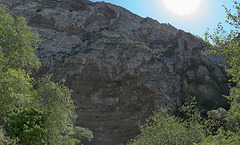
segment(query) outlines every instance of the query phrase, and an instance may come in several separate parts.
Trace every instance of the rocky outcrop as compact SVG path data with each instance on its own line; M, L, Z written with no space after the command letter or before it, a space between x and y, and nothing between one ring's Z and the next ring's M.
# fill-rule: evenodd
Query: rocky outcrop
M174 108L182 104L183 101L190 96L195 95L198 99L202 107L209 107L222 103L221 92L224 87L222 82L226 80L223 73L224 60L216 56L211 55L205 56L200 52L210 48L203 41L195 37L191 34L175 28L169 24L162 24L150 18L143 18L136 15L121 7L103 2L94 3L87 0L9 0L3 1L10 9L12 14L22 16L26 18L33 29L39 33L41 41L41 45L36 52L42 63L42 68L38 74L39 76L53 72L55 80L66 79L66 85L73 90L73 97L78 107L77 112L79 116L77 120L76 124L93 130L95 138L90 144L95 145L116 145L126 141L138 134L138 125L151 115L153 110L158 110L161 106L167 104Z

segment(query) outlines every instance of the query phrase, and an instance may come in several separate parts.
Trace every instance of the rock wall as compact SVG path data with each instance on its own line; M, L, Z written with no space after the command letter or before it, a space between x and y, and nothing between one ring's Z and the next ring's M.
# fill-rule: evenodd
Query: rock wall
M25 17L28 21L30 26L39 33L41 41L41 45L36 52L42 63L42 69L38 72L38 76L53 73L55 80L66 79L66 85L73 90L73 97L78 107L77 112L79 116L75 124L92 129L95 137L91 143L84 143L94 145L116 145L126 141L139 133L138 126L140 124L155 111L163 105L169 104L173 109L182 104L183 101L192 95L196 95L200 103L203 107L216 106L222 102L221 93L225 79L222 66L226 65L223 59L212 55L205 56L200 52L210 48L203 41L195 37L191 34L175 28L169 24L160 23L150 18L143 18L136 15L121 7L103 2L94 3L87 0L26 0L22 1L16 0L1 1L10 8L12 14Z

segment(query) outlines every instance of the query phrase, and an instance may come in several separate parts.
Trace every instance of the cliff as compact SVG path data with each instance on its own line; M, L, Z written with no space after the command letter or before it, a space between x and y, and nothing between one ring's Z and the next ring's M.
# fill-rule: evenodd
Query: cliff
M202 55L202 51L210 49L204 42L191 34L175 28L169 24L160 23L150 18L142 18L121 7L103 2L94 3L87 0L4 0L0 3L4 3L9 7L12 14L25 17L33 29L38 32L40 36L41 44L39 48L36 52L42 63L42 67L37 76L53 73L55 80L66 79L66 85L73 90L72 96L78 107L77 112L79 116L76 122L76 124L93 130L95 138L89 145L116 145L126 141L138 134L138 125L163 105L169 104L174 110L186 99L191 96L195 95L200 103L200 107L207 108L216 107L224 101L221 95L225 88L224 83L226 80L223 69L226 64L222 58L211 55Z

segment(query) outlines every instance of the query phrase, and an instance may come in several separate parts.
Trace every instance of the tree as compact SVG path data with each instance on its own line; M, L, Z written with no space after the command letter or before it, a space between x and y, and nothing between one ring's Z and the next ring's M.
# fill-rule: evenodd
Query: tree
M4 124L4 128L7 133L7 135L14 139L14 138L18 138L20 143L25 144L44 144L43 136L44 136L45 131L44 120L42 112L41 112L33 108L29 109L25 107L23 108L15 108L10 110L8 114Z
M33 87L32 83L33 79L29 77L29 76L24 70L20 69L15 70L11 68L9 68L5 71L2 71L0 75L0 116L4 116L8 110L15 107L16 106L27 106L31 104L33 100L33 90L32 92Z
M231 101L230 111L229 109L225 118L226 122L226 126L219 129L217 134L212 136L208 136L201 144L240 144L240 133L239 135L240 128L240 47L240 39L239 35L240 21L240 2L234 0L234 5L233 7L237 13L235 13L226 7L224 6L227 14L227 18L226 20L227 24L231 25L233 29L228 33L220 22L212 35L206 32L206 41L210 40L213 42L212 49L206 53L212 53L224 57L231 67L226 69L227 74L232 77L230 82L236 85L230 88L230 96L224 96Z
M0 103L1 101L0 108L0 115L3 115L9 109L17 105L25 105L31 102L32 95L31 93L32 87L31 83L33 79L30 78L28 73L30 73L32 69L36 69L40 67L40 63L34 52L37 49L39 41L38 40L38 35L31 30L27 25L26 19L19 17L14 18L10 15L8 9L4 8L5 7L0 7Z
M71 137L72 134L74 134L74 129L72 120L74 120L77 116L75 113L75 108L76 108L72 99L71 98L71 91L65 86L64 85L64 81L58 82L60 83L55 83L50 80L51 76L46 76L45 78L41 78L38 82L38 87L37 91L40 102L42 102L39 107L39 109L43 111L44 116L45 120L45 124L47 128L47 131L45 136L45 140L50 144L64 144L64 142L73 142L70 144L76 144L74 143L79 141L78 140Z
M145 124L141 125L140 124L140 129L141 133L134 139L130 140L127 145L141 145L145 144L149 145L164 144L172 145L181 144L194 144L199 143L207 137L207 135L211 134L211 127L213 124L202 118L195 108L196 104L195 97L190 103L186 102L180 109L180 111L184 113L184 114L189 118L185 120L179 117L172 115L169 114L169 108L161 108L160 112L153 113L155 114L147 120Z
M37 33L33 32L27 25L27 21L24 18L20 17L13 17L9 14L9 10L1 6L0 11L0 65L0 71L5 71L9 68L18 69L18 68L22 69L27 70L28 74L32 69L36 69L40 67L40 63L38 58L37 57L34 53L34 52L38 47L39 41Z
M240 119L240 47L240 39L239 35L240 21L240 2L234 0L234 7L233 7L237 13L236 14L226 7L225 7L227 15L227 19L226 22L234 28L229 32L225 31L223 26L220 22L212 35L209 34L209 32L206 32L206 42L210 39L213 43L212 48L208 53L212 53L224 57L229 64L231 68L226 68L226 73L233 78L230 81L236 85L230 89L230 95L226 96L231 102L231 106L229 112L228 110L227 121L228 129L239 131L240 123L239 125Z
M80 141L75 138L76 130L74 130L73 121L77 116L75 112L75 106L73 101L71 98L71 91L65 86L63 81L56 83L50 80L50 76L48 76L41 78L37 81L33 78L30 77L31 71L40 67L40 62L34 52L38 47L39 42L37 33L33 32L33 30L27 26L27 22L24 18L11 16L8 9L0 6L0 131L2 131L2 125L5 138L11 137L14 141L17 137L26 144L41 144L44 142L47 144L75 144ZM92 132L88 130L81 130L84 131L88 131L87 135L91 134ZM0 133L1 138L2 141L2 133ZM42 132L45 127L44 134Z
M78 127L78 126L74 128L74 134L72 135L75 139L76 138L80 140L87 139L89 142L94 138L93 133L92 131L86 128L80 127Z

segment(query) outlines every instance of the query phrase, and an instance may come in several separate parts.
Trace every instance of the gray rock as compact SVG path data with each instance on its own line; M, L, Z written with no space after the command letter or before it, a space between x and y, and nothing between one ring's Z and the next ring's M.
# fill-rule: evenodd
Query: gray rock
M142 18L118 6L101 2L94 3L87 0L28 0L20 1L12 0L2 1L10 7L12 14L25 17L33 29L39 33L41 41L41 46L36 52L42 63L42 69L38 72L38 76L53 73L55 80L66 79L66 85L73 90L72 98L75 100L78 107L77 112L79 116L77 120L76 124L93 130L95 138L90 144L95 145L115 145L125 142L139 133L138 125L151 115L154 110L158 110L163 105L169 104L173 108L182 104L184 100L192 95L196 95L200 100L204 99L216 102L221 96L218 85L212 77L211 73L216 73L219 80L224 79L223 72L219 68L219 64L226 65L225 61L221 58L213 55L207 56L203 56L201 52L210 48L202 41L198 39L191 34L175 28L169 24L160 23L150 18ZM168 47L161 57L160 52ZM213 83L203 83L207 81ZM208 85L214 85L214 87Z
M205 66L200 65L197 71L197 76L201 76L208 75L210 74L208 70Z

